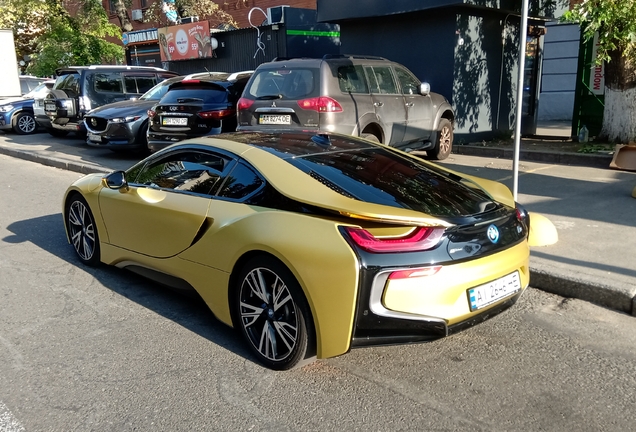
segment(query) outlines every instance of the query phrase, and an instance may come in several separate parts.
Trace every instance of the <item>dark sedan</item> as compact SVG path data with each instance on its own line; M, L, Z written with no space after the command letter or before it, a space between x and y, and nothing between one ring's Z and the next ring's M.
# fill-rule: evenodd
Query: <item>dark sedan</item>
M158 104L149 110L148 145L151 151L157 151L184 139L235 131L237 126L236 105L247 82L254 71L235 72L199 77L189 77L177 83L171 84L168 91Z

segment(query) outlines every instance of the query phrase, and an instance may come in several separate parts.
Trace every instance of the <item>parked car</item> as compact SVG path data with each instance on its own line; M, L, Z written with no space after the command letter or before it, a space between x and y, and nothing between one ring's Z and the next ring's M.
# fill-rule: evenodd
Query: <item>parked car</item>
M236 130L236 105L247 82L254 71L245 71L233 73L221 73L199 77L191 77L171 85L168 91L156 105L148 111L149 123L147 138L150 151L156 151L181 140L198 136L218 134L222 132L232 132Z
M44 98L50 91L55 81L49 80L41 83L32 90L20 98L8 98L0 101L0 130L12 130L19 134L31 134L37 131L38 125L35 119L33 108L35 98Z
M36 117L37 121L53 135L60 136L72 131L83 135L86 131L83 122L84 115L93 109L110 103L137 98L150 89L159 82L179 74L154 67L93 65L94 66L74 66L56 69L57 79L51 92L44 100L44 107L46 120Z
M445 159L452 151L454 113L452 107L444 97L430 91L430 84L421 81L404 66L380 57L346 56L326 56L321 59L291 59L260 64L246 87L238 106L238 130L263 130L284 128L338 132L362 137L407 150L425 150L432 159Z
M142 95L139 99L123 101L105 105L89 112L84 118L84 122L87 132L87 144L96 147L108 148L114 151L147 151L148 110L153 106L167 93L169 86L185 79L195 79L216 76L228 76L223 72L206 72L185 76L178 76L167 79L159 83Z
M81 262L90 266L100 262L125 267L178 289L197 291L221 322L239 329L257 359L272 369L288 369L313 356L325 358L343 354L358 346L419 342L447 336L493 316L514 304L529 284L529 216L503 184L455 172L390 147L348 135L299 131L278 133L239 132L188 140L153 154L127 170L104 175L93 174L76 181L66 190L62 209L68 238Z

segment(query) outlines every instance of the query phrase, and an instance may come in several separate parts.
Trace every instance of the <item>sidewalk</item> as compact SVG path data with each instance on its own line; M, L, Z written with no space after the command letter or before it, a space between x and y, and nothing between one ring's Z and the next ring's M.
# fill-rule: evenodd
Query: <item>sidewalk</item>
M608 169L610 156L541 152L527 155L521 152L518 201L530 211L544 214L555 224L559 235L558 243L551 246L532 248L530 264L531 286L566 297L578 298L636 316L636 200L630 196L636 185L636 173ZM44 134L24 136L0 134L0 153L80 173L101 172L129 168L139 157L114 154L110 151L88 147L79 140L71 138L57 139ZM441 164L453 170L500 181L512 188L512 154L498 149L474 146L457 146L455 152ZM472 156L463 151L472 148Z

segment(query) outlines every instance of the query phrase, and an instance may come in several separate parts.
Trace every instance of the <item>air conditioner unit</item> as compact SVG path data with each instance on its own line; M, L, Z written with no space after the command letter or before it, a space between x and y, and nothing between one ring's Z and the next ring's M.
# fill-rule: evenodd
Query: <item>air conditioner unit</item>
M188 17L184 17L179 19L178 22L181 24L185 24L199 21L199 17L197 16L190 16Z
M272 7L267 8L267 21L269 25L280 23L284 23L284 8L291 7L288 5L282 5L278 6Z
M132 12L132 19L136 21L143 21L143 11L140 9L133 9Z

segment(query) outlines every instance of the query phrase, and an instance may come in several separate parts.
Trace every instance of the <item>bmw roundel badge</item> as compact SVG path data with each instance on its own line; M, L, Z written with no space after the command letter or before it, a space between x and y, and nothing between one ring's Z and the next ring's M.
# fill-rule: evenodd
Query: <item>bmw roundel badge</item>
M497 227L493 224L492 224L488 227L487 232L487 236L490 241L494 244L498 243L499 237L499 231Z

